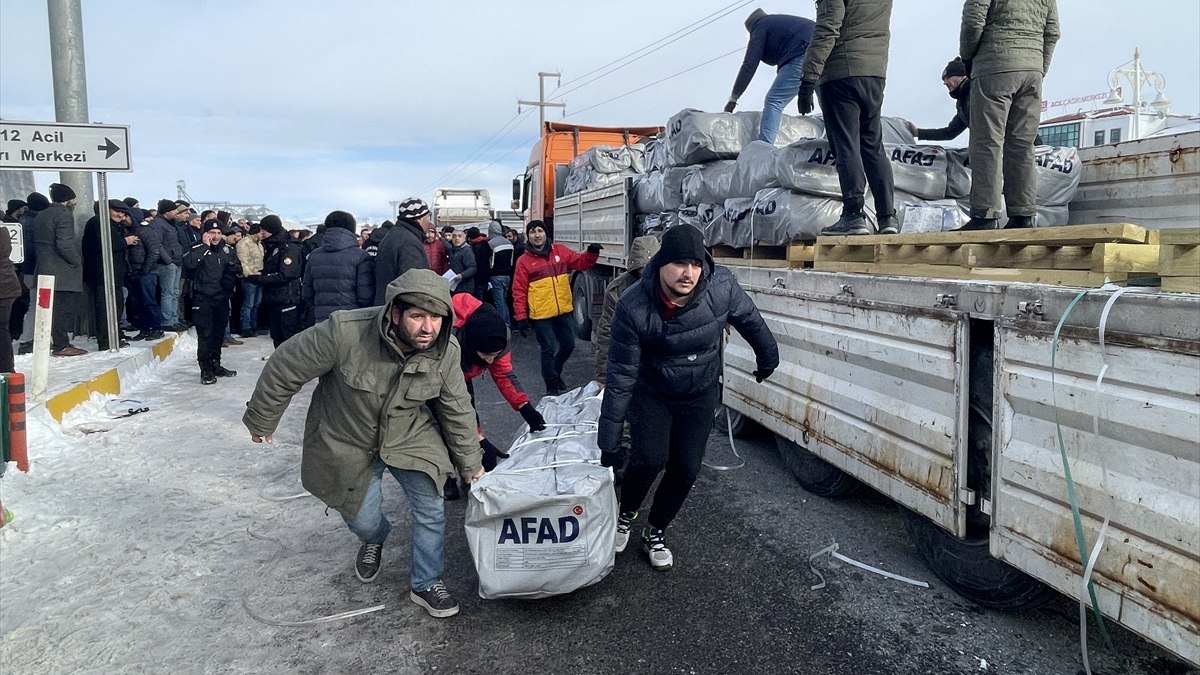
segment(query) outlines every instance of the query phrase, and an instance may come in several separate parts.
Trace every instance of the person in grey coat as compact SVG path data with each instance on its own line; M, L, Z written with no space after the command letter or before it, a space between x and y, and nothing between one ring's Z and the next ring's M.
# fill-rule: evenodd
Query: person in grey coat
M477 270L477 260L473 248L467 241L467 234L462 231L455 231L452 235L452 246L449 257L450 270L456 273L456 285L451 293L473 293L474 287L474 280Z
M973 82L970 106L970 127L969 158L971 166L970 219L962 230L994 229L998 225L1001 192L1009 215L1006 228L1035 227L1036 195L1034 147L1040 116L1042 80L1049 68L1053 51L1060 34L1055 0L967 0L964 6L960 38L960 55Z
M373 305L384 305L388 285L410 269L429 269L429 264L424 249L424 232L431 224L429 207L422 199L410 197L399 204L397 223L386 232L374 256L375 293Z
M50 186L51 205L39 214L35 223L35 243L37 251L37 274L55 276L53 316L51 334L51 351L54 356L79 356L88 352L72 345L67 330L73 326L83 290L81 244L75 232L74 219L72 213L76 205L76 195L72 188L63 184L55 183Z

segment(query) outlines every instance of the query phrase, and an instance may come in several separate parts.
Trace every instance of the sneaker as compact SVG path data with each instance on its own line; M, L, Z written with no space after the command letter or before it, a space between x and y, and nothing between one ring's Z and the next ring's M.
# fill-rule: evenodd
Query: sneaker
M161 329L154 329L156 330L149 331L144 339L147 340L156 340L160 339L164 337L164 331Z
M835 224L824 228L819 233L820 236L866 235L871 233L864 213L859 212L852 214L843 214Z
M459 606L442 581L438 580L431 588L421 591L412 588L410 595L410 599L425 609L433 618L444 618L456 615L459 611Z
M51 355L58 357L70 357L84 355L88 353L87 351L68 344L60 349L53 351Z
M33 341L27 341L19 343L18 350L18 355L31 354L33 350Z
M382 544L363 544L360 548L355 561L355 575L362 583L371 583L377 578L382 560Z
M236 371L227 369L222 366L218 365L213 368L212 371L215 377L232 377L237 375Z
M963 226L950 231L975 231L996 229L999 219L991 218L971 217L969 221Z
M664 530L646 526L643 530L643 550L648 556L653 569L657 571L669 571L673 565L673 557L671 552L665 544Z
M1035 227L1035 220L1034 216L1010 216L1005 224L1004 229L1014 229L1031 228Z
M208 368L201 368L200 381L202 385L211 385L216 383L216 378L212 370Z
M624 512L619 514L616 528L615 547L616 553L621 553L626 549L629 542L632 525L638 516L638 512Z
M878 234L884 235L897 234L900 232L899 222L894 214L887 216L881 217L878 224Z

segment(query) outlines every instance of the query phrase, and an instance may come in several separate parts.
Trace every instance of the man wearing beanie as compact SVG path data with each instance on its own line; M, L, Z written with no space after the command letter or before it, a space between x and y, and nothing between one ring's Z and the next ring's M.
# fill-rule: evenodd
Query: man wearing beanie
M569 272L585 272L596 263L602 246L594 243L589 245L585 253L578 253L561 244L553 243L542 220L532 220L526 226L527 245L525 252L516 262L512 287L515 322L523 332L531 325L541 349L541 372L548 395L560 395L569 389L561 377L563 367L573 352L575 344L575 327L573 321L573 297Z
M614 314L607 370L607 381L597 436L603 466L614 466L621 460L618 451L625 421L631 424L632 453L622 484L615 550L624 552L641 505L660 472L666 471L653 499L643 537L643 549L655 570L669 570L673 565L673 553L666 547L664 532L680 510L698 474L721 393L720 382L725 325L731 325L750 345L756 356L755 378L762 383L779 364L778 345L754 304L727 268L715 266L704 247L701 232L690 225L678 225L665 232L660 248L643 272L640 280L622 295Z
M84 284L92 290L94 316L94 328L99 351L107 351L110 347L108 328L106 296L112 296L118 314L124 299L123 286L127 272L127 249L139 242L137 236L126 230L130 223L129 208L122 200L110 199L108 203L111 238L111 255L113 274L113 286L106 286L104 282L103 265L103 252L101 240L101 220L99 216L99 203L96 204L96 214L85 223L81 244L83 256L82 277ZM129 345L118 331L118 348Z
M260 228L266 235L263 241L263 263L258 282L262 288L262 304L268 312L270 335L276 348L302 329L302 319L298 307L301 297L302 269L301 246L289 236L278 216L273 214L264 217L260 223Z
M82 254L79 240L76 236L72 212L76 204L76 193L68 186L58 183L50 185L50 205L37 216L34 235L37 252L37 274L55 276L55 286L52 327L51 334L51 353L56 356L76 356L86 354L84 350L70 344L68 331L74 327L78 305L83 292L82 269Z
M307 382L320 378L311 395L304 432L301 477L304 488L340 514L361 545L354 563L355 576L363 583L375 582L381 569L383 548L392 528L382 509L382 475L389 471L406 494L411 523L410 599L436 619L456 615L460 608L443 581L446 510L439 491L448 477L456 475L471 483L484 475L470 400L460 366L460 344L450 336L454 314L446 280L430 270L414 269L389 284L383 306L337 312L279 347L265 364L243 418L254 442L270 441L288 404Z
M732 93L724 108L725 113L732 113L739 98L751 82L760 62L777 67L777 74L764 100L758 139L773 144L782 118L782 109L798 94L804 57L815 25L811 19L781 14L768 15L762 9L756 9L744 23L750 36L743 62L733 87Z
M24 286L27 290L27 299L24 305L24 313L18 354L32 353L37 287L36 273L37 251L35 240L36 221L39 214L50 206L50 200L44 195L34 191L26 197L27 210L19 219L22 227L24 246L24 259L18 270ZM14 305L14 313L18 309Z
M160 241L159 256L159 263L155 271L157 276L160 296L159 303L163 329L177 331L186 329L181 324L179 312L180 283L184 250L175 222L175 218L180 207L172 200L160 199L157 205L157 213L151 221L150 226L157 234Z
M918 128L911 122L904 122L909 130L918 140L946 141L956 139L961 133L969 128L970 114L970 80L966 72L966 67L961 58L956 57L947 64L942 74L942 81L951 98L955 100L956 114L944 128Z
M202 385L216 384L216 378L236 376L236 372L222 367L221 352L230 314L230 300L241 272L240 264L233 248L227 244L218 221L213 219L205 229L200 242L194 245L184 257L183 265L192 283L191 306L197 337L197 357Z
M373 304L375 289L373 264L369 255L359 247L355 234L356 222L352 214L342 211L333 211L323 220L324 234L320 247L310 253L303 273L302 294L305 305L313 310L315 322L325 321L333 311L368 307Z
M374 260L376 291L372 304L383 305L388 285L410 269L429 269L429 263L424 251L424 230L431 226L429 207L422 199L411 197L399 203L396 225L385 231L380 240ZM376 231L370 239L375 239Z
M28 206L25 201L18 199L10 199L0 221L7 223L19 223L21 218L28 210Z

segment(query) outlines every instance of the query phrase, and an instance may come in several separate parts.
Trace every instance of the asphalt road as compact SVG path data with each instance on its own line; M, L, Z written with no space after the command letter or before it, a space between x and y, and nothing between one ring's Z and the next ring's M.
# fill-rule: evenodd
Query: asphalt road
M1055 675L1082 672L1077 605L1062 596L1038 610L1010 613L986 610L958 596L926 569L909 541L897 507L874 492L835 502L812 496L800 487L783 466L769 433L736 442L746 466L724 473L705 468L667 538L676 562L672 572L655 572L637 550L637 537L604 581L569 595L534 601L486 601L475 595L476 577L461 527L465 501L450 502L446 580L463 607L460 615L428 627L439 637L414 653L414 665L427 672L472 673L757 673L866 674L1019 673ZM1200 672L1138 636L1109 624L1115 648L1109 651L1089 629L1091 672L1106 675L1175 675ZM475 384L484 427L490 439L505 448L523 423L486 380ZM825 556L815 562L828 584L818 591L808 556L835 541L843 555L906 577L927 581L931 587L921 588L881 577ZM512 346L519 376L533 399L542 396L536 340L515 336ZM563 376L569 386L579 386L591 378L592 345L581 341ZM714 433L708 445L708 462L734 464L728 441ZM389 573L402 578L407 560L391 560ZM402 555L405 545L398 540L393 548Z

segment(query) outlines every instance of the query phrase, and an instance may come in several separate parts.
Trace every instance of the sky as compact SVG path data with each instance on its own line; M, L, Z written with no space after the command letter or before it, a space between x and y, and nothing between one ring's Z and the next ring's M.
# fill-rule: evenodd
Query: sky
M109 174L110 194L149 201L176 196L180 179L193 200L263 203L288 220L313 224L337 208L376 224L395 213L389 203L414 195L430 201L435 187L488 188L495 207L507 209L513 176L523 173L538 127L538 111L516 103L538 98L538 71L562 73L546 81L547 100L566 103L566 120L591 125L661 125L683 108L719 111L728 97L748 38L742 22L753 9L815 17L815 2L696 0L660 4L619 0L600 3L557 0L404 2L400 1L322 2L315 0L82 0L90 121L129 126L134 172ZM1050 101L1105 92L1110 72L1142 51L1143 67L1163 73L1173 113L1200 113L1200 4L1194 0L1069 0L1058 3L1062 33L1042 94ZM954 0L897 0L894 7L884 115L903 116L923 126L943 126L954 113L940 81L941 68L956 54L962 3ZM0 14L0 118L52 122L54 111L46 2L39 0L4 0ZM774 70L762 64L738 110L760 109ZM58 174L38 173L34 182L43 192ZM563 111L549 107L546 119L560 119Z

